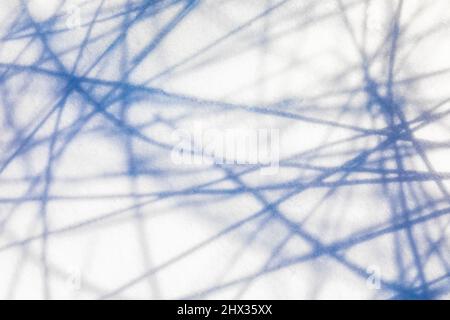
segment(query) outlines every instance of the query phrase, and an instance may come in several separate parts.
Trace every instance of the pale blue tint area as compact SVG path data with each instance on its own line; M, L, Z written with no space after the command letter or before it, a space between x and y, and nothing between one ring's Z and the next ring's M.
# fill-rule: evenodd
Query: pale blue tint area
M448 299L450 295L450 138L450 3L446 0L244 0L13 0L0 3L0 299L181 299ZM240 152L257 155L251 162L229 153L234 144L251 141ZM271 134L270 143L262 146L245 135L254 132ZM224 141L234 133L234 140L219 152L211 152L211 141Z

